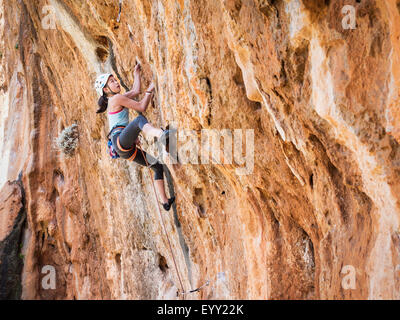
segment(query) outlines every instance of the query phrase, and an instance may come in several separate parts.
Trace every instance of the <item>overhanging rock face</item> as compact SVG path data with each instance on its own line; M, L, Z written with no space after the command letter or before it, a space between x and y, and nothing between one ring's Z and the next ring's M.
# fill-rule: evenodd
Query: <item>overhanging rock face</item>
M4 189L21 174L18 184L23 191L26 224L21 224L12 245L23 264L15 269L13 298L32 299L175 299L181 287L158 213L151 183L152 175L144 168L122 160L111 160L106 151L107 114L97 114L97 97L93 86L96 76L104 71L113 73L125 89L132 87L135 61L142 63L142 90L152 79L157 87L154 104L143 114L157 127L178 127L178 153L181 164L167 163L167 193L176 195L176 206L169 212L161 211L185 291L194 289L209 281L209 285L189 297L195 299L400 299L400 230L399 226L400 168L400 97L400 4L396 0L330 1L309 0L123 1L118 23L119 1L36 0L1 0L0 135L1 160L0 182ZM223 148L230 143L221 144L220 163L201 161L200 140L205 132L234 133L243 132L243 153L250 150L250 157L229 163ZM56 147L54 141L62 130L74 124L79 129L79 145L73 157L65 157ZM149 139L142 144L149 153L157 153L153 141ZM0 221L13 221L9 209L0 211ZM48 285L48 270L54 270L55 286ZM130 110L131 121L138 114ZM188 146L187 139L198 142ZM211 148L214 159L218 150Z

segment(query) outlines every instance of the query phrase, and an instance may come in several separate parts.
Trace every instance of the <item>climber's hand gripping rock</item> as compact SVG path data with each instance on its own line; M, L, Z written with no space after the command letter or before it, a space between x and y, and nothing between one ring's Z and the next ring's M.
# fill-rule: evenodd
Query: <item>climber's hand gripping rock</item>
M153 93L154 93L155 87L153 82L151 82L151 83L146 91L146 92Z

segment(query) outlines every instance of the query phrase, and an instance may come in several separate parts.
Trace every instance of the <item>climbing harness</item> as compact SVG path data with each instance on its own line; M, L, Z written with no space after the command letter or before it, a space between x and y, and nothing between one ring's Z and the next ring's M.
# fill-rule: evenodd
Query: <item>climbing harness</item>
M108 153L112 159L116 159L120 158L120 157L114 148L111 140L109 138L107 145L107 149Z
M124 126L114 126L107 136L108 141L107 144L107 151L110 156L112 159L116 159L120 158L120 157L113 145L112 141L112 137L111 139L110 136L115 130L115 133L117 133L121 131L126 127Z

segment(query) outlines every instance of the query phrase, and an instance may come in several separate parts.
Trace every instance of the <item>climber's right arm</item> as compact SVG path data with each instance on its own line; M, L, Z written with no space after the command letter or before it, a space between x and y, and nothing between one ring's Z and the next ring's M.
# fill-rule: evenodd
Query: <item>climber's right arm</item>
M146 94L144 98L139 102L136 101L128 98L123 95L119 94L117 94L112 98L113 100L113 104L123 106L128 108L133 109L139 112L145 112L151 100L152 96L152 94Z

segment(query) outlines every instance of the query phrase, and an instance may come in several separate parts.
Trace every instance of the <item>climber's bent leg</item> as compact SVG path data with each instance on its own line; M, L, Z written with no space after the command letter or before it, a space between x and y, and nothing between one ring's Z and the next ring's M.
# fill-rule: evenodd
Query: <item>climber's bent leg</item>
M134 147L137 139L144 126L148 123L148 120L142 115L140 115L132 121L128 125L120 134L118 140L119 138L120 149L123 150L128 150Z
M167 204L169 211L170 204L169 206L170 201L167 197L165 192L164 181L164 170L162 164L153 157L145 152L138 148L138 153L133 161L145 167L149 162L149 166L154 172L155 186L163 204L165 210ZM147 159L147 163L146 162Z
M154 180L163 180L164 178L164 170L162 164L155 159L155 158L138 148L138 151L136 156L134 160L133 161L143 166L147 166L148 162L150 168L154 171ZM146 159L143 158L146 157ZM147 159L147 163L146 162Z

